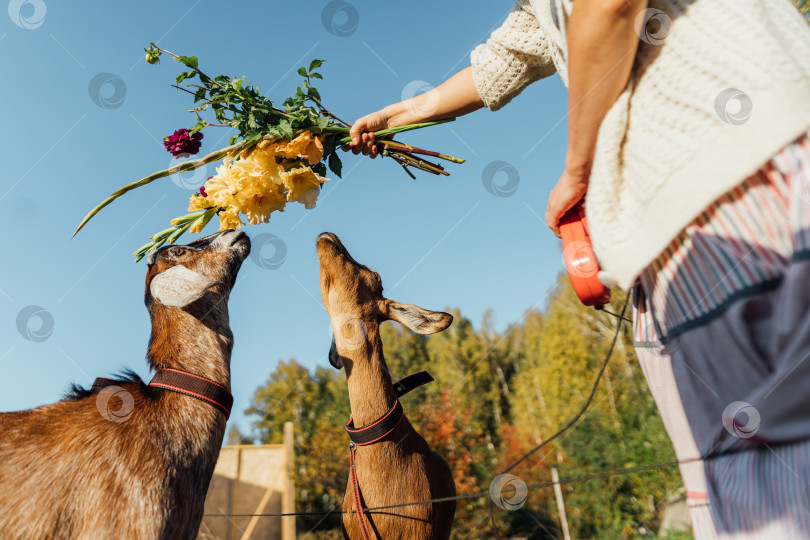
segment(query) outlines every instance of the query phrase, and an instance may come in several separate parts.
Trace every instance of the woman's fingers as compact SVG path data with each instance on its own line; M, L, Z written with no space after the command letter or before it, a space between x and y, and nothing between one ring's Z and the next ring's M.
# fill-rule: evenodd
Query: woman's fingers
M349 134L351 138L351 142L343 147L344 151L351 151L356 155L361 153L368 156L375 158L379 153L376 142L374 131L388 127L389 119L381 110L364 116L360 118L351 126Z
M361 143L362 153L365 155L370 155L373 149L375 149L375 137L373 133L366 132L362 134L361 139Z
M359 144L362 133L366 130L367 122L366 117L362 117L356 121L352 125L350 129L351 145L353 147Z
M559 222L566 212L580 201L585 194L588 186L588 176L580 176L574 177L566 170L550 193L546 213L546 219L547 225L556 236L560 237Z

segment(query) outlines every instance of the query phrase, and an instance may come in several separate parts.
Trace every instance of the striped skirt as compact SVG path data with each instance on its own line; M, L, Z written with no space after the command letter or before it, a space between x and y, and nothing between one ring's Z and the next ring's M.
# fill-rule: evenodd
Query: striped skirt
M807 134L783 149L757 172L704 210L641 274L634 290L634 340L639 360L679 458L695 539L810 539L810 360L810 304L810 138Z

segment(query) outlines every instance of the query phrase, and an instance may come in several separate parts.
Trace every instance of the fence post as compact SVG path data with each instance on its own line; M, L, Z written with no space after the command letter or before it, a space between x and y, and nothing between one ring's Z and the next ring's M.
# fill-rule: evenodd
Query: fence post
M242 456L241 447L237 446L235 447L236 457L236 469L234 478L229 483L229 487L228 514L236 514L236 504L239 488L241 474ZM239 537L235 520L231 518L228 523L226 533L226 539L231 540Z
M571 540L568 525L565 507L559 480L558 471L556 467L552 467L551 469L554 491L556 498L564 540Z
M286 422L284 425L284 440L286 471L286 477L284 489L282 495L282 513L291 513L295 512L294 460L294 426L292 422ZM282 519L282 540L296 540L296 529L295 516L284 516Z

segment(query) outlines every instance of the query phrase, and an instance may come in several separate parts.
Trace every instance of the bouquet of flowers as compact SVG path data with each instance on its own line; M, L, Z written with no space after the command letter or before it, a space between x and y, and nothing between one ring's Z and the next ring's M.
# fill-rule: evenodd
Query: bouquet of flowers
M211 78L199 69L197 57L176 55L151 43L146 50L146 61L151 64L159 63L164 52L188 68L177 76L174 87L193 96L196 124L191 128L179 129L164 139L164 146L175 158L192 156L199 152L204 129L211 127L233 128L239 132L230 139L230 145L198 159L188 160L121 187L87 214L75 231L74 236L99 211L126 193L164 177L191 170L221 159L215 175L208 178L198 192L191 195L187 214L173 219L169 227L153 235L149 242L133 253L137 261L166 243L173 243L186 232L200 233L216 214L219 218L220 229L236 229L243 225L242 217L250 224L266 223L274 211L283 211L288 203L302 203L308 210L315 207L322 184L327 181L327 169L340 178L342 165L336 150L350 142L349 125L324 107L313 81L324 77L316 70L323 65L323 60L313 60L308 67L301 67L297 72L303 79L294 96L286 99L279 108L243 77L233 78L223 75ZM428 161L423 156L461 163L462 159L415 147L393 140L393 134L452 121L448 119L386 129L375 132L382 156L392 158L413 178L412 168L435 174L448 174L440 164ZM215 123L204 120L200 113L213 112Z

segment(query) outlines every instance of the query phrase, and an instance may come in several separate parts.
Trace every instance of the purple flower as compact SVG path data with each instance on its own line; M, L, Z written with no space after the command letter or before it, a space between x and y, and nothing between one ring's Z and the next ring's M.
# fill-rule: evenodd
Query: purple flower
M198 153L201 145L201 141L203 137L202 133L198 131L190 134L188 129L184 128L175 131L172 135L165 137L163 143L165 148L175 157L184 154L193 155Z

